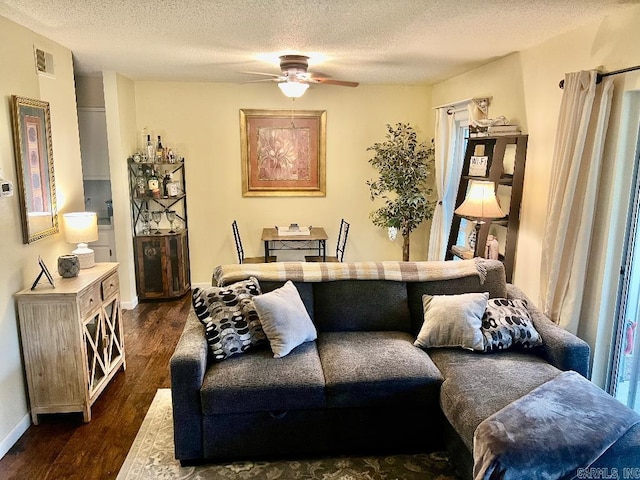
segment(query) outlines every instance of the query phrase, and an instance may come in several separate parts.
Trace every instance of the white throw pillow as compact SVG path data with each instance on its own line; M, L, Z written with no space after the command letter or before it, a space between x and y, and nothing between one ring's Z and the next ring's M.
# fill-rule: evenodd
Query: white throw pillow
M461 347L465 349L482 351L484 347L484 336L481 330L482 320L488 301L489 293L470 293L455 295L423 295L423 307L424 321L414 345L422 348L443 347Z
M282 287L267 293L252 298L265 334L270 343L274 358L282 358L288 354L295 348L303 343L316 340L317 336L316 328L311 320L297 289L291 281L287 281Z

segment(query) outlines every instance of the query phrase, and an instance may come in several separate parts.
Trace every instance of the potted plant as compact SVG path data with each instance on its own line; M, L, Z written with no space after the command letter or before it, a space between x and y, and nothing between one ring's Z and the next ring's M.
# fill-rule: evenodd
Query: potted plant
M372 201L379 198L384 200L384 205L371 213L370 217L374 225L388 229L389 239L394 240L398 231L403 236L403 261L409 261L410 251L410 233L426 219L432 218L435 203L429 200L431 189L427 186L434 160L434 150L433 143L427 146L424 142L418 142L415 130L408 124L398 123L393 127L387 123L387 140L382 143L376 143L367 149L376 153L368 162L379 171L379 179L366 181L370 191Z

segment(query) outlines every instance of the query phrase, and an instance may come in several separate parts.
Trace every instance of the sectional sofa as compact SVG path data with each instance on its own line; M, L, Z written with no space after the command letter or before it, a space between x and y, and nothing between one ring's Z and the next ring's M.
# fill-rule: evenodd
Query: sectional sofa
M610 402L625 408L585 379L589 372L589 345L556 325L543 315L517 287L506 283L503 264L495 260L473 260L438 262L370 262L333 264L294 262L251 265L224 265L217 268L210 288L193 290L193 306L170 364L176 458L184 464L196 461L214 461L354 453L425 452L447 448L464 478L480 477L482 466L488 479L492 468L500 464L518 477L517 459L491 458L495 439L487 436L482 458L477 453L485 444L474 436L483 422L544 388L578 382L571 390L610 411ZM465 294L480 302L523 300L535 339L516 316L513 345L500 329L480 330L475 317L473 338L465 339L445 317L456 316ZM609 442L582 464L550 465L551 469L640 467L640 420L630 409L621 411L623 425L598 442ZM280 325L282 335L298 334L297 344L276 347L278 321L293 312L279 312L277 308L294 309L300 307L312 332L298 332L298 327ZM563 406L574 403L573 394L548 392L537 404L551 396ZM564 379L562 372L569 372L579 378ZM588 418L606 425L607 419Z

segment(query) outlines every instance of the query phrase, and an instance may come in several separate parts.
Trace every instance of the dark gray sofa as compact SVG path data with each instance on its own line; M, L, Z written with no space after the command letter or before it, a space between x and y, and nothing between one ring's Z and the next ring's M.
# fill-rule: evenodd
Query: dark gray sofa
M568 369L588 376L589 345L552 323L529 302L532 318L543 339L543 346L529 351L517 350L485 354L456 349L419 349L412 344L423 322L422 296L488 291L491 297L525 297L519 289L506 283L503 265L497 261L485 261L486 277L483 283L478 276L426 281L358 280L294 282L318 333L318 340L301 345L284 358L274 359L268 347L254 350L217 362L210 361L202 324L192 311L170 362L176 458L185 463L204 460L212 461L352 453L401 452L425 452L447 448L454 456L463 476L471 477L474 430L483 419ZM620 449L602 457L598 463L607 466L631 446L640 446L640 426L636 426L620 442ZM281 286L285 281L259 281L263 294Z

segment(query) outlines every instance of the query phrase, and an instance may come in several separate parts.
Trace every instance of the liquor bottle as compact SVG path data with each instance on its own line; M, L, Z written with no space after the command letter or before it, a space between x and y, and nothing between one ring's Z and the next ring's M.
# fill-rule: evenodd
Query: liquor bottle
M164 151L161 140L161 136L159 134L158 137L158 142L157 140L155 159L156 163L160 163L164 162Z
M156 152L155 146L151 140L151 135L149 134L147 135L146 146L145 151L147 159L146 161L151 163L154 162L155 158L155 150Z
M155 198L159 198L160 196L159 180L155 172L155 168L152 167L151 173L150 174L148 178L148 185L151 195Z
M169 197L169 191L168 187L169 185L172 181L171 175L167 169L165 173L163 180L163 184L162 195L165 197Z
M169 173L169 181L167 185L167 193L169 197L177 197L178 195L178 183L174 181L171 173Z

